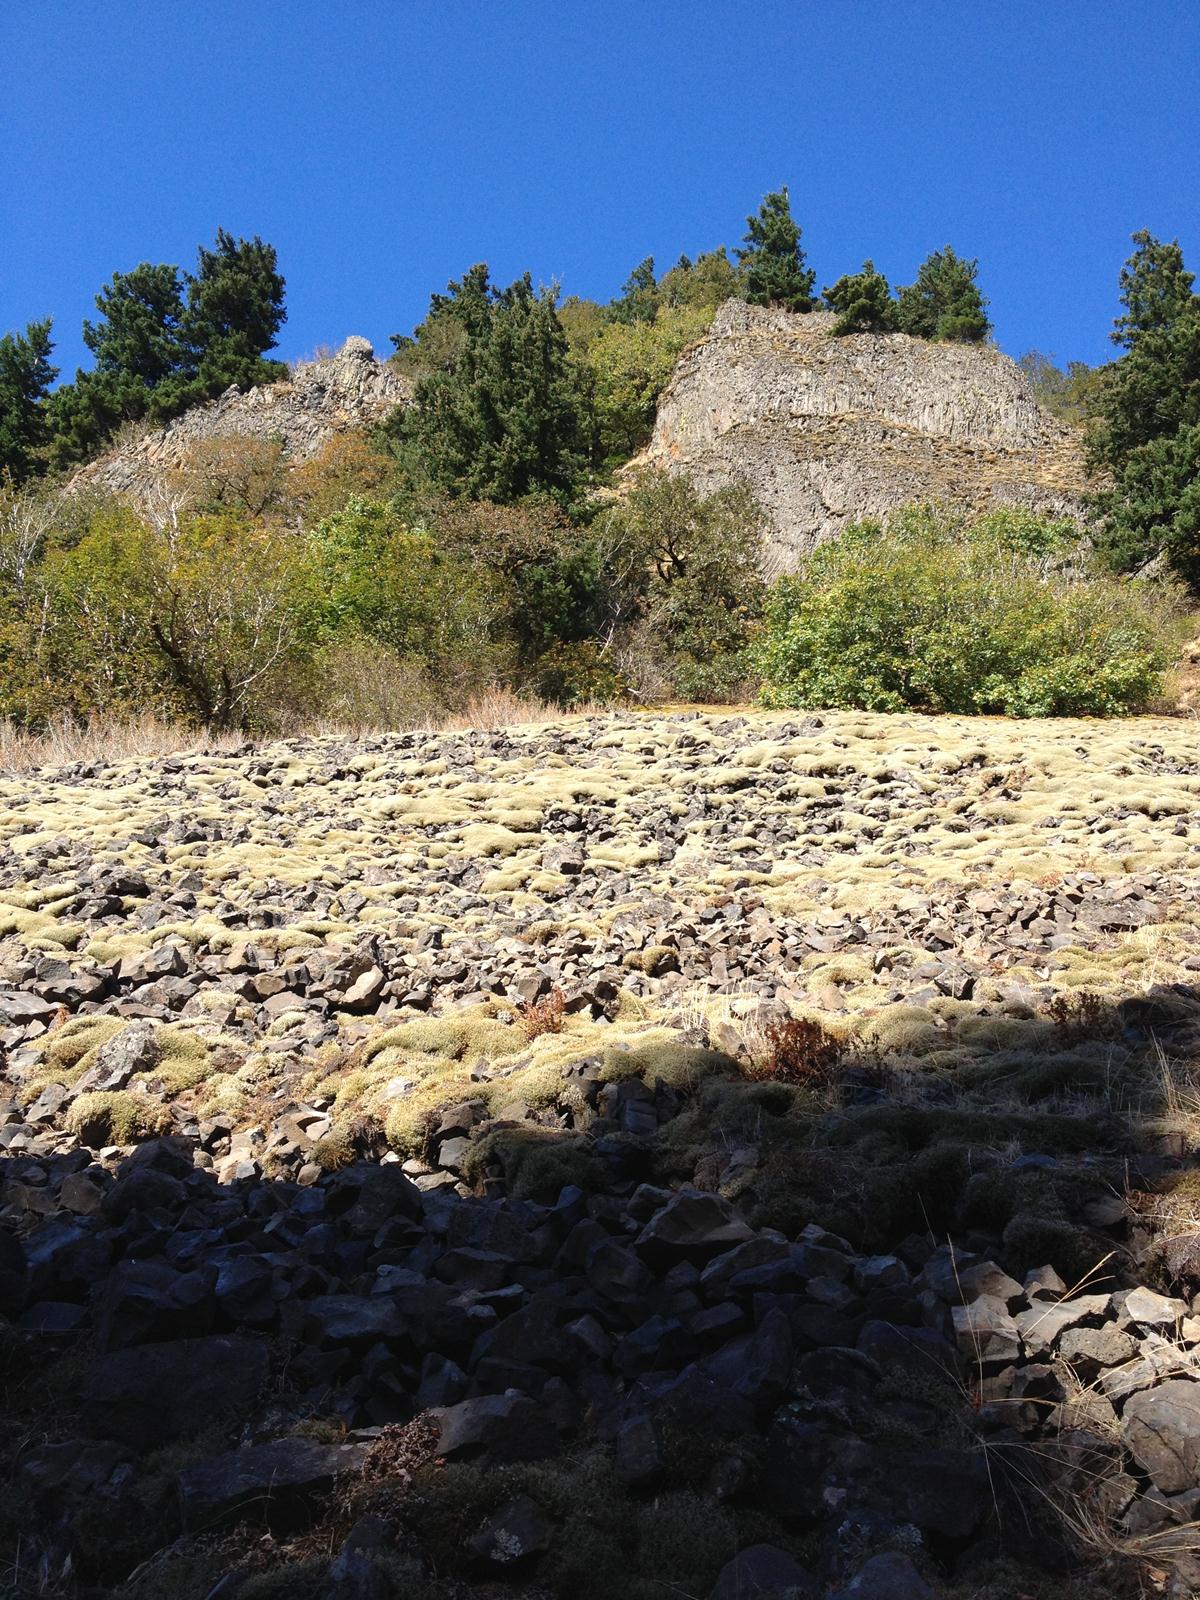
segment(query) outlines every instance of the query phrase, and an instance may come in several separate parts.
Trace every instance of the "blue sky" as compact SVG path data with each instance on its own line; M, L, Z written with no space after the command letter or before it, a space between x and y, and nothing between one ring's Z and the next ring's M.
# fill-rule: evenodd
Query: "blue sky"
M109 275L145 259L188 264L219 225L275 243L288 283L288 317L278 353L288 359L363 332L380 348L422 317L430 292L481 258L503 282L526 270L569 291L607 299L647 253L664 269L681 253L737 242L764 191L786 182L820 286L870 257L894 281L908 281L923 255L947 242L978 260L1001 346L1014 355L1034 345L1063 359L1106 360L1118 270L1137 227L1180 238L1191 265L1200 269L1200 0L828 0L819 5L711 0L65 0L0 0L0 331L53 313L60 365L69 373L85 357L79 327Z

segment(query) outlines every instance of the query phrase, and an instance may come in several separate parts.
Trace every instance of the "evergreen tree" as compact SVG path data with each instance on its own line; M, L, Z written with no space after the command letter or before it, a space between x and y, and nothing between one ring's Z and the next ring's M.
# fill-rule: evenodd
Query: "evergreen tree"
M1134 235L1135 250L1120 275L1122 313L1115 321L1113 338L1126 352L1109 370L1097 402L1098 422L1090 437L1091 464L1112 474L1112 487L1097 498L1106 519L1101 544L1118 570L1133 570L1163 552L1191 585L1200 587L1200 298L1192 292L1193 275L1185 269L1178 242L1163 244L1144 231Z
M1158 241L1145 229L1131 236L1136 250L1122 267L1119 280L1120 300L1126 311L1115 320L1111 339L1129 351L1147 334L1169 332L1192 303L1194 275L1185 268L1181 249L1177 240L1167 244Z
M420 379L412 409L397 422L401 453L408 455L412 470L452 494L507 503L539 491L567 499L594 455L591 399L578 368L572 362L552 291L535 292L528 273L504 290L492 288L484 265L449 286L449 297L435 296L426 324L446 318L460 320L466 337L452 367Z
M285 374L281 364L264 360L284 319L284 280L278 272L275 249L259 240L237 239L219 228L213 249L199 248L196 274L182 274L176 265L142 263L130 272L116 274L95 298L102 320L84 322L84 341L96 360L93 369L77 371L74 382L57 390L49 407L53 462L65 466L96 453L124 421L145 419L158 424L234 385L244 389Z
M622 287L621 296L611 304L610 313L612 320L623 323L644 322L654 322L659 304L653 256L646 258L636 267Z
M199 248L196 273L187 279L187 307L181 323L187 355L182 368L186 380L172 404L187 404L219 394L232 385L244 390L286 374L281 363L264 360L265 353L274 347L286 314L284 307L285 281L278 269L276 250L256 236L252 240L236 239L224 228L218 229L213 249Z
M179 268L164 264L142 263L128 273L117 273L95 298L103 321L84 320L83 341L94 357L96 372L130 378L149 391L179 369L186 355L181 332L184 310Z
M916 282L899 290L898 323L900 331L925 339L964 342L982 342L991 330L984 299L977 285L978 263L958 256L948 244L944 250L934 252L920 265Z
M797 312L812 310L815 272L807 267L805 255L800 245L801 230L792 217L787 187L780 190L766 195L757 215L748 217L744 249L738 249L737 254L744 271L746 298L752 304L776 306Z
M49 360L52 350L51 319L27 324L24 334L9 333L0 338L0 479L21 483L38 472L41 465L37 453L47 437L45 403L50 385L58 373Z
M897 328L898 310L885 277L874 269L872 260L868 259L859 273L844 276L824 290L824 299L831 309L840 315L832 331L837 335L859 332L892 332Z

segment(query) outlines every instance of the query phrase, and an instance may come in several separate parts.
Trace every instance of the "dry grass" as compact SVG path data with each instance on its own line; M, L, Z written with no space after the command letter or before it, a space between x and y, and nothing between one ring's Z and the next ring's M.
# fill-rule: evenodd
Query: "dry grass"
M0 771L19 774L82 762L116 762L185 753L206 753L232 750L245 743L245 736L237 732L217 734L149 713L126 718L91 717L85 724L66 717L53 720L44 731L34 734L5 719L0 721Z
M19 774L79 763L111 763L173 755L229 752L244 746L252 736L240 731L216 732L149 713L138 716L93 716L83 723L68 717L56 718L41 732L33 732L0 718L0 773ZM288 728L280 737L354 737L370 731L425 732L493 731L517 725L533 725L560 720L567 715L606 715L611 708L590 705L574 707L570 711L501 686L493 686L471 696L461 710L441 715L416 706L409 716L398 706L386 729L351 720L308 722Z

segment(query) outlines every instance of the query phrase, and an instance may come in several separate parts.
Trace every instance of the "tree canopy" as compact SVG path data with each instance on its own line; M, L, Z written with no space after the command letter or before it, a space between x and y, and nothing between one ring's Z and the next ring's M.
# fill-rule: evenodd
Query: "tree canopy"
M49 362L52 350L51 319L27 324L23 334L9 333L0 338L0 477L20 484L36 473L40 465L38 455L48 438L44 403L58 370Z
M811 311L816 271L807 267L805 255L800 243L801 231L792 216L787 186L765 196L758 213L747 218L746 248L736 251L743 268L746 299L753 304L775 306L798 312Z
M898 301L898 323L900 331L925 339L964 342L982 342L992 330L986 311L986 303L977 284L978 262L959 257L949 244L943 250L933 252L921 265L914 283L900 289Z
M1112 487L1098 497L1105 516L1104 547L1118 570L1133 570L1162 553L1193 587L1200 585L1200 298L1192 291L1193 275L1185 269L1179 243L1164 244L1144 230L1132 236L1135 249L1120 273L1122 313L1116 318L1112 338L1125 352L1110 368L1097 400L1098 422L1091 436L1091 464L1111 474Z
M144 420L159 424L233 386L243 389L276 378L285 371L281 364L264 359L285 319L283 282L274 248L259 239L238 239L219 228L213 248L199 248L196 273L182 273L176 265L143 262L128 272L115 274L95 298L100 319L84 321L83 338L96 363L54 393L48 410L54 457L59 466L82 460L100 448L123 421Z
M508 503L537 492L568 500L596 454L589 392L585 376L571 356L553 290L535 291L528 273L503 290L492 286L486 264L479 264L432 301L429 314L415 336L418 343L439 338L446 346L445 366L419 379L413 408L395 424L398 438L431 483L451 494Z
M823 297L831 309L840 315L833 331L837 335L860 332L889 332L897 330L898 310L885 277L875 269L872 261L868 258L859 273L844 276L823 291Z

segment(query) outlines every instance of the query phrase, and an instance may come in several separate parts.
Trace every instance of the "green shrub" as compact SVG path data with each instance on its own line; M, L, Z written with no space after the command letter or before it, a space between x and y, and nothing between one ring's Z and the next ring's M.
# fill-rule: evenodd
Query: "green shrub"
M772 590L753 659L763 679L762 700L772 707L839 707L891 712L906 709L1017 716L1112 715L1144 708L1157 692L1180 639L1178 596L1170 587L1117 579L1097 569L1073 525L1006 510L973 521L937 508L910 508L885 523L861 521L815 553L802 574L780 580Z

